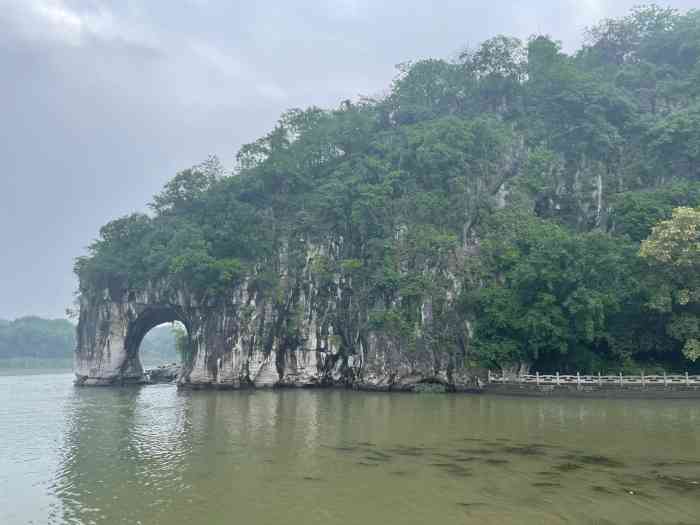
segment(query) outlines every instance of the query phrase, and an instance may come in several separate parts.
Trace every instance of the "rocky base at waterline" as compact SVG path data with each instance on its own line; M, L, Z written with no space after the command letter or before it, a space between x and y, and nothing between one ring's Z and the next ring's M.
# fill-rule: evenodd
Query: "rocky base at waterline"
M336 388L372 392L401 392L424 393L447 393L451 392L480 393L484 384L477 378L472 378L455 382L450 382L437 378L414 375L405 377L384 377L377 381L351 380L342 379L337 381L330 380L301 382L297 381L280 381L263 384L245 380L236 383L228 382L213 382L195 383L179 380L178 388L198 390L211 389L222 390L280 388Z
M176 363L170 363L172 364L161 365L155 368L145 370L145 382L153 384L156 383L171 383L176 381L182 369L182 366Z
M91 381L76 375L75 386L116 386L134 384L145 384L178 383L179 388L199 390L209 389L220 390L282 388L337 388L373 392L449 393L457 392L468 393L479 393L483 391L484 384L478 377L459 378L457 382L447 381L440 378L411 375L404 377L383 377L378 379L367 381L362 380L348 381L344 379L337 381L328 380L322 381L314 380L306 382L296 381L279 381L263 384L244 379L235 383L231 382L217 382L193 383L181 380L182 366L177 364L169 364L146 370L142 378L130 378L130 380L98 381Z

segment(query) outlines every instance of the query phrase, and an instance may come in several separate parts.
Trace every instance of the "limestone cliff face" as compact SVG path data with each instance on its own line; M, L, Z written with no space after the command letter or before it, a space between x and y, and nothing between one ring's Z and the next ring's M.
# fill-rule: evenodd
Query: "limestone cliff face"
M198 388L292 387L337 386L362 389L395 390L414 390L427 383L449 390L473 389L475 379L464 367L464 355L451 355L428 341L433 322L430 301L422 305L423 316L417 329L419 335L409 349L399 339L366 327L366 306L355 304L351 283L337 279L333 295L319 288L310 270L315 252L311 251L300 271L290 272L283 265L279 270L283 279L282 294L273 299L255 287L251 278L244 279L224 300L204 305L185 291L172 292L172 286L155 283L140 291L124 289L82 292L75 364L76 384L103 385L143 382L145 378L137 347L148 330L161 323L178 320L186 326L190 340L191 356L177 381L180 386Z

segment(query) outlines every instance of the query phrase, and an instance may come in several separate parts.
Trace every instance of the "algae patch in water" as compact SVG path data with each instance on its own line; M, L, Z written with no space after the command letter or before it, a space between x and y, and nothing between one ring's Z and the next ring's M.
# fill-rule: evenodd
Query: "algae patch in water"
M500 451L491 449L481 448L470 449L462 448L457 451L463 454L478 455L488 455L495 454Z
M377 450L370 450L369 453L370 455L380 459L383 460L389 460L393 457L391 455L381 451Z
M457 502L457 505L461 507L468 508L479 507L488 505L486 503L478 502Z
M572 472L583 468L583 466L579 464L568 462L566 463L560 464L555 466L554 468L559 471L562 472Z
M559 483L547 482L536 482L531 484L533 487L544 488L561 488L561 484Z
M501 449L504 453L523 456L541 456L547 454L537 446L531 445L522 445L518 446L504 447Z
M391 457L386 456L369 455L367 455L363 457L365 460L377 462L387 462L391 461Z
M484 463L491 465L502 465L510 463L510 461L506 459L490 458L484 459Z
M670 489L684 493L700 491L700 480L686 477L663 475L658 475L657 478L664 488Z
M468 463L476 461L477 461L481 458L473 457L459 457L454 460L457 462L464 463Z
M700 461L696 460L685 460L667 461L658 461L651 463L652 466L657 467L683 467L696 466L700 466Z
M419 457L426 455L429 452L425 449L416 447L396 447L388 450L391 453L404 456Z
M595 492L600 494L613 495L617 493L613 490L607 487L600 485L594 485L590 488Z
M356 462L357 465L369 467L376 467L380 465L377 463L371 463L364 461L360 461Z
M613 468L621 468L625 466L623 462L606 456L598 455L589 455L569 454L563 457L566 459L577 461L577 462L589 465L601 466Z
M465 468L460 465L455 464L451 463L432 463L430 465L438 468L449 475L457 477L468 477L472 475L471 470Z

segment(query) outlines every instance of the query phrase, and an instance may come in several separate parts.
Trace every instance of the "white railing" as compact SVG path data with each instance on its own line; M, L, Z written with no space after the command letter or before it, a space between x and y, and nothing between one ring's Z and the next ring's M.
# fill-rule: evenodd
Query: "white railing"
M694 385L700 385L700 375L689 375L686 371L685 375L642 375L584 375L546 374L534 374L509 376L488 371L488 383L515 384L556 385L616 385L620 386L629 385L683 385L687 386Z

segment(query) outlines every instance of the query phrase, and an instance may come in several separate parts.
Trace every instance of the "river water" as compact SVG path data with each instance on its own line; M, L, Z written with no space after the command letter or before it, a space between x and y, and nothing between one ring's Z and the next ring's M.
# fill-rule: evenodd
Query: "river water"
M298 390L242 392L179 392L171 384L126 388L73 388L71 374L0 375L0 524L286 524L539 524L543 523L658 524L700 523L700 401L681 400L619 400L529 399L468 395L359 393L346 391Z

